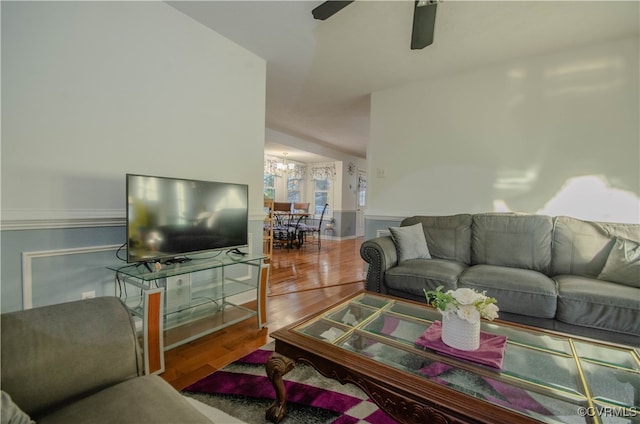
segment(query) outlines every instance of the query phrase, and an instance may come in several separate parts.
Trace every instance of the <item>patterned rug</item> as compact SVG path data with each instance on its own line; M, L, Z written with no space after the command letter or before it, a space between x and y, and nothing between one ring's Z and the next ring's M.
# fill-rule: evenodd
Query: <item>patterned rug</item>
M396 422L377 407L362 390L351 384L344 384L324 377L309 365L297 364L295 368L284 376L287 398L287 413L281 424L392 424ZM183 394L222 411L238 419L248 423L265 423L265 412L275 398L275 392L270 382L266 376L265 365L272 353L274 345L271 343L184 389Z

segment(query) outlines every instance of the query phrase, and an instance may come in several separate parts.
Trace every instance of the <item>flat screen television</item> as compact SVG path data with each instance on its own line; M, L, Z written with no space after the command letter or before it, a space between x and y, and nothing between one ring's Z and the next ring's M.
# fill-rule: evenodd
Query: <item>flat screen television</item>
M153 176L126 174L127 209L126 219L127 231L127 262L161 262L181 258L186 259L185 255L210 250L232 249L248 245L248 185Z

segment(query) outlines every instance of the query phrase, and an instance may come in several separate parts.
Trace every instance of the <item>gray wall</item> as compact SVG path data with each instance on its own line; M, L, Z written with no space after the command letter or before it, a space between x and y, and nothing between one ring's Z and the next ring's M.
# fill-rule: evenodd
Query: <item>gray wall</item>
M117 250L126 240L125 226L106 227L43 229L1 231L1 253L2 313L22 309L25 302L32 307L41 306L81 299L83 292L95 292L95 296L115 295L115 273L106 268L110 266L122 266L127 264L118 258L126 257L125 251L116 256ZM262 221L253 221L248 224L252 240L259 240L252 243L253 253L260 253ZM23 272L23 267L27 265L23 260L23 254L30 259L31 266Z

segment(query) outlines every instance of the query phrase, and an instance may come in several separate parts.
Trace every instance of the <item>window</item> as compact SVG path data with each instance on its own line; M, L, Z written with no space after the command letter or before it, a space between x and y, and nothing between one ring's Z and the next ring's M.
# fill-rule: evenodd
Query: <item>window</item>
M264 197L266 198L275 199L275 179L274 175L269 175L265 174L264 177Z
M290 202L302 202L302 195L301 190L303 181L299 179L289 177L287 180L287 200Z
M320 180L314 180L314 206L313 210L315 215L321 215L325 204L328 203L330 204L331 196L331 181L328 179L324 179ZM326 216L328 214L328 210L325 213Z
M365 207L366 205L366 176L364 175L360 175L358 179L358 206L361 207Z

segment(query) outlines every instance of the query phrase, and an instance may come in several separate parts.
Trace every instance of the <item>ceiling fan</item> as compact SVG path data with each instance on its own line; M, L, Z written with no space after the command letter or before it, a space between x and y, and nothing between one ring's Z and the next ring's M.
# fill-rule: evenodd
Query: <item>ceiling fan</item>
M411 46L411 50L421 49L433 43L433 39L437 2L440 0L415 0L414 5L414 14L412 31ZM349 1L344 1L330 0L324 2L312 10L313 18L324 21L353 2L353 0Z

